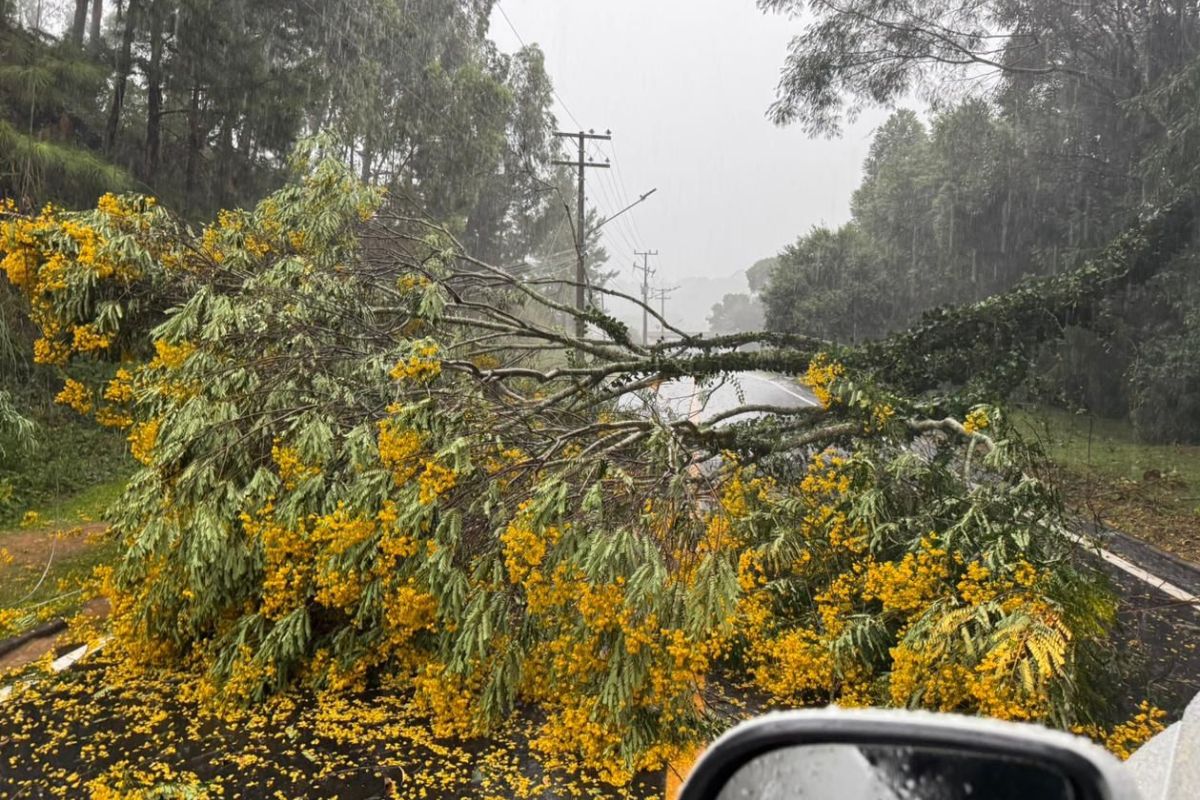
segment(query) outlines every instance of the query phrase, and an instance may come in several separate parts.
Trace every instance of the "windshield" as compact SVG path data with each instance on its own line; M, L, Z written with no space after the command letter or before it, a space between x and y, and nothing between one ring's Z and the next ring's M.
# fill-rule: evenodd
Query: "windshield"
M0 795L122 797L671 795L706 744L738 722L770 710L829 706L920 709L1050 725L1127 756L1180 715L1200 684L1200 9L1195 2L1001 0L0 0L0 771Z

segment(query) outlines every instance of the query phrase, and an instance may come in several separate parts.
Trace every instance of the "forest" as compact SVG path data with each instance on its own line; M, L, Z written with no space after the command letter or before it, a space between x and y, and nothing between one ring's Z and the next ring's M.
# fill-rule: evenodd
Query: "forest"
M848 343L878 338L905 328L935 307L968 304L1010 289L1026 279L1069 272L1104 247L1131 220L1171 200L1196 181L1200 142L1195 98L1200 95L1200 28L1194 3L1100 2L1077 4L1025 2L1008 4L993 23L1014 33L998 48L977 33L984 11L959 9L960 33L942 42L917 24L923 3L860 3L868 16L859 22L822 2L811 6L820 21L795 45L773 114L817 133L833 133L864 102L890 101L928 111L898 110L876 131L851 208L852 220L841 227L808 230L781 253L768 285L758 292L770 330L812 335ZM1023 388L1030 397L1062 407L1130 421L1143 442L1200 442L1200 320L1195 311L1200 290L1200 260L1193 248L1185 248L1151 282L1106 301L1099 319L1068 328L1039 354L1039 380ZM866 68L871 46L889 42L894 35L898 53L883 67ZM960 83L945 78L956 67L967 70ZM869 20L896 24L895 34ZM848 52L830 52L856 42Z
M536 45L505 55L489 37L490 0L0 0L0 522L0 636L18 637L55 618L90 651L84 668L47 676L49 657L2 670L1 788L36 796L147 797L253 796L262 787L311 796L639 796L737 720L770 708L881 706L977 714L1068 729L1127 757L1200 687L1158 681L1121 588L1104 573L1040 446L1021 433L1010 403L1026 397L1128 417L1145 440L1180 442L1200 437L1200 323L1195 269L1200 189L1200 8L1190 2L926 2L760 0L760 11L804 23L785 54L772 120L829 135L868 105L900 106L918 96L931 113L896 112L876 133L847 226L813 230L747 273L753 298L726 297L721 328L699 335L645 310L667 336L649 344L604 308L638 301L607 285L596 210L575 221L573 175L556 140L552 82ZM710 397L743 374L774 375L813 399L790 405L746 400L707 416L671 407L664 386ZM52 506L67 484L91 499ZM58 544L78 559L52 574ZM41 541L49 559L21 558Z

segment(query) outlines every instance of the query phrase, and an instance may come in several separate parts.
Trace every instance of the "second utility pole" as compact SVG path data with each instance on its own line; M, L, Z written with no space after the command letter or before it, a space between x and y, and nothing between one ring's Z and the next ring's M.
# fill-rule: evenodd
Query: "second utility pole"
M585 149L587 140L611 140L610 132L603 134L579 131L578 133L564 132L555 132L556 137L578 138L578 161L552 161L556 165L575 166L578 170L577 228L576 240L577 262L575 281L575 307L581 314L576 321L576 334L581 339L586 335L586 323L582 315L585 308L587 279L586 270L586 235L585 172L588 167L609 168L609 163L591 162L586 161Z
M681 287L677 286L671 287L660 287L652 292L654 298L660 300L660 341L665 341L666 337L666 314L665 307L666 299L675 291Z
M648 304L650 300L650 277L656 272L648 267L648 256L658 256L658 251L635 251L635 255L642 257L643 261L642 265L634 264L634 269L642 272L642 295L643 311L642 346L648 345Z

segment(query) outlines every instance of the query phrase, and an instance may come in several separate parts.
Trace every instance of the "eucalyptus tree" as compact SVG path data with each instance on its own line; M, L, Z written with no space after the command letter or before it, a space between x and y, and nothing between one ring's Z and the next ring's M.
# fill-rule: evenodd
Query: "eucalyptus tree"
M833 134L865 107L921 100L929 107L929 132L922 135L910 113L899 110L878 132L855 200L854 219L864 233L871 273L889 276L906 309L883 327L894 329L934 305L976 300L1008 289L1029 275L1052 275L1078 268L1121 232L1135 215L1170 201L1194 184L1196 58L1200 52L1200 11L1193 2L1098 0L1083 5L1039 0L838 1L762 0L762 9L802 14L803 32L792 41L771 115L778 123L796 123L815 133ZM1070 330L1063 341L1047 347L1036 394L1055 402L1087 406L1108 415L1127 416L1137 408L1156 409L1134 415L1146 436L1155 418L1174 436L1200 434L1190 411L1163 401L1179 389L1149 364L1190 363L1188 326L1190 293L1176 290L1195 277L1187 258L1166 266L1162 279L1104 305L1101 324ZM784 296L787 276L778 272L776 297ZM774 317L784 331L792 329L779 312ZM1151 373L1164 378L1158 389Z

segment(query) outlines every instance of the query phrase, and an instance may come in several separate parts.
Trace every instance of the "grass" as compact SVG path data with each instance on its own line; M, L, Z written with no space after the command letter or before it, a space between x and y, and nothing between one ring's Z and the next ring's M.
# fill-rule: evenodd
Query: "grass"
M21 608L33 610L77 588L90 577L97 566L112 563L117 555L117 544L109 539L88 546L78 552L66 557L53 560L44 580L40 579L45 569L45 563L30 565L12 565L0 568L0 608ZM64 608L74 607L78 603L67 603ZM4 536L0 534L0 546L3 546Z
M1127 421L1102 418L1043 407L1016 410L1012 416L1018 431L1039 442L1061 471L1062 486L1069 504L1081 512L1193 562L1200 563L1200 446L1147 444L1137 440L1131 425Z
M58 497L45 506L33 509L41 519L50 524L74 524L102 520L105 510L120 498L124 490L126 479L120 478L91 486L74 495Z
M25 630L45 619L68 614L86 599L78 590L98 565L112 562L118 553L116 543L95 538L97 525L84 532L74 532L87 523L102 521L105 510L119 498L132 467L122 434L101 428L69 412L51 407L33 411L37 425L35 446L23 448L12 442L0 442L4 454L0 459L0 547L12 557L12 564L0 557L0 638ZM26 529L18 526L28 512L35 512L38 520Z
M1035 410L1022 410L1014 413L1014 420L1022 432L1042 442L1051 458L1061 465L1070 469L1094 471L1111 478L1142 481L1150 472L1177 479L1196 489L1194 500L1200 502L1200 445L1157 445L1138 442L1128 421L1103 418L1043 407Z
M47 519L77 519L76 512L95 513L117 495L112 485L122 483L133 470L134 465L126 452L126 443L121 433L101 428L69 411L52 407L32 410L32 415L37 425L35 446L23 448L13 442L0 440L0 508L0 530L15 526L28 510L39 510Z
M57 498L45 507L36 510L41 519L34 528L0 530L0 549L13 550L13 564L0 563L0 609L18 609L24 613L7 625L0 621L0 637L21 632L48 618L69 614L88 598L78 591L91 576L97 566L114 562L118 554L117 542L99 536L95 525L87 531L81 530L83 524L101 520L106 508L119 498L124 486L122 479L91 486L75 495Z

